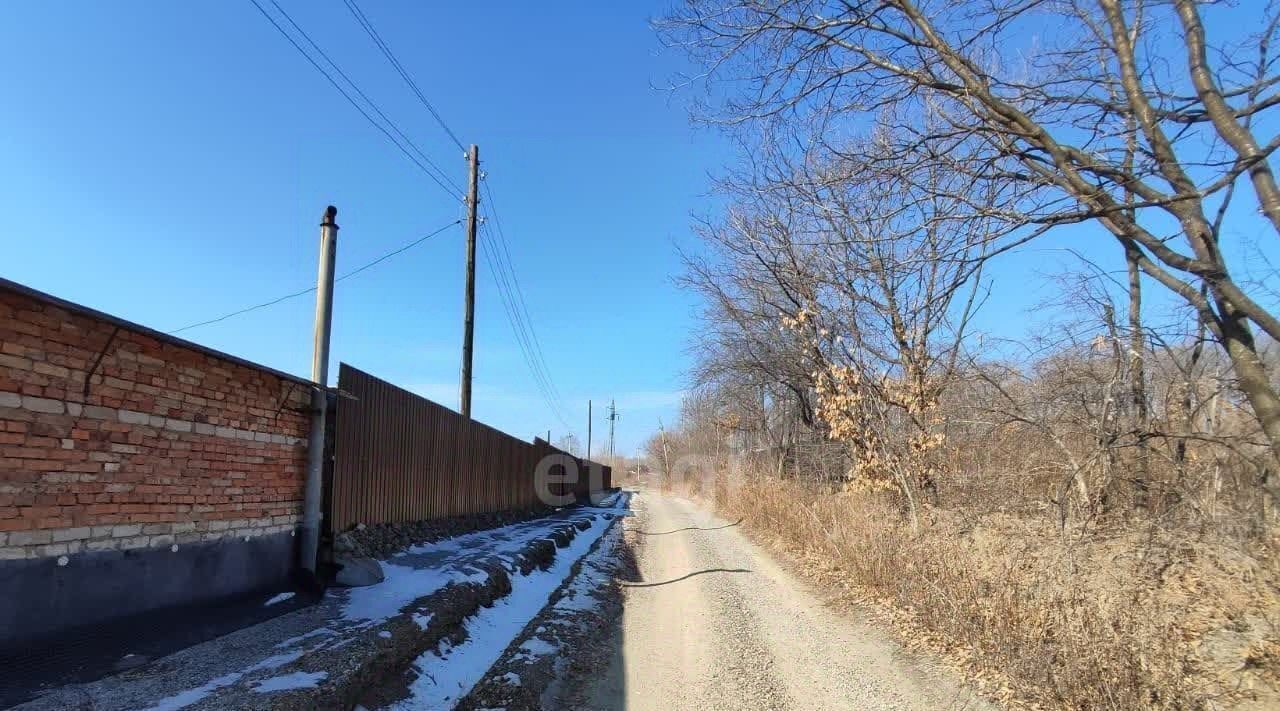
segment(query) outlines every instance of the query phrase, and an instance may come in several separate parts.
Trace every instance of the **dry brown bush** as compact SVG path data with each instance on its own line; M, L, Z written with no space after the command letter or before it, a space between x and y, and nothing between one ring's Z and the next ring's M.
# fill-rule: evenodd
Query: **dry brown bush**
M1247 236L1280 232L1280 189L1272 174L1279 78L1280 3L1133 2L688 0L658 23L663 37L705 72L690 81L708 90L694 117L729 129L743 153L717 184L727 204L699 224L700 248L687 254L684 283L702 298L691 399L648 450L650 466L668 472L687 454L730 472L746 461L747 481L716 496L722 505L899 616L1034 704L1064 708L1277 708L1277 553L1280 512L1280 381L1273 345L1280 340L1274 268L1249 279ZM1028 309L1030 320L978 332L974 319L995 289L1017 300L1039 277L1000 267L1003 254L1066 232L1080 270L1057 276L1059 297Z
M721 476L714 490L692 491L714 501L725 516L742 517L750 530L783 545L808 572L846 589L845 596L886 610L910 640L944 651L995 697L1015 706L1074 709L1166 709L1275 708L1280 702L1280 609L1277 605L1278 570L1275 545L1259 543L1242 552L1239 541L1171 534L1149 526L1118 526L1103 534L1060 530L1052 518L993 512L969 517L926 506L914 533L894 496L873 492L829 490L799 481L760 476L733 481Z

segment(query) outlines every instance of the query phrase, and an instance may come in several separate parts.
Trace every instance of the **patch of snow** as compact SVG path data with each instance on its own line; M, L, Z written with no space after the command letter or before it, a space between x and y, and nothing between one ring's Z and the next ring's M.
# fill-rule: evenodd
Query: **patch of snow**
M621 493L622 492L613 492L594 502L593 503L594 506L605 508L612 508L615 504Z
M412 616L413 621L418 625L421 630L426 630L433 617L433 614L424 615L414 612Z
M385 639L390 639L392 636L392 632L385 630L378 632L378 636Z
M410 696L388 708L408 711L412 709L452 709L497 660L510 642L546 604L550 596L567 576L575 562L584 555L612 522L593 515L590 527L578 533L566 548L559 550L551 566L545 571L536 569L526 576L513 576L511 593L470 618L464 624L468 637L463 643L434 652L428 650L413 662L420 675L410 684ZM529 538L537 535L531 529Z
M588 594L578 594L580 595L566 596L561 598L555 605L555 609L562 611L577 612L593 610L598 605L598 601L592 596Z
M314 637L321 636L332 636L337 634L335 630L327 628L319 628L298 636L286 639L275 645L275 648L282 649L294 646L301 642Z
M544 656L555 653L559 650L559 646L538 637L531 637L520 645L520 649L526 654L531 657L540 656Z
M245 673L264 670L273 670L292 662L298 659L309 650L305 649L301 649L291 652L287 652L269 657L261 660L244 670Z
M200 687L189 689L169 697L162 699L144 711L175 711L199 702L218 690L235 684L248 674L259 671L274 670L298 659L309 650L299 649L264 658L241 671L229 673L211 680ZM296 678L296 673L274 678L279 680ZM254 683L258 684L273 681L270 679ZM261 691L275 690L257 688ZM320 678L324 678L324 673L320 673ZM283 688L302 688L300 687L279 687Z
M557 610L574 612L593 609L599 604L593 593L604 584L609 576L597 567L592 565L584 565L580 570L579 574L566 589L564 594L553 607Z
M271 606L291 599L295 596L295 592L284 592L276 595L267 600L264 604L264 606Z
M483 582L488 575L476 566L476 551L482 551L498 560L510 561L533 540L546 537L558 526L580 519L596 521L594 512L580 511L566 517L537 519L462 535L430 543L415 545L381 563L385 577L383 583L349 590L342 611L343 619L353 622L365 621L378 624L399 613L407 605L420 598L431 594L452 582Z
M451 582L469 577L478 581L483 579L483 575L460 575L450 570L443 570L434 566L420 568L384 562L382 566L385 577L383 582L370 586L351 589L342 611L343 618L350 621L368 621L381 622L399 613L403 607L419 598L433 593Z
M271 692L304 688L312 688L327 677L327 672L295 672L292 673L269 678L254 682L253 690L262 693L267 693Z
M554 606L558 611L576 612L594 609L599 603L594 593L612 578L612 563L614 559L614 550L621 536L621 527L615 526L607 534L601 543L582 564L578 573L565 589L564 593Z
M521 677L517 674L513 672L509 672L498 678L507 684L513 686L521 686Z
M588 510L575 510L568 515L554 518L541 518L461 535L431 543L413 545L397 557L410 556L452 554L459 560L473 559L475 550L482 549L498 557L510 557L524 549L530 540L544 537L564 523L582 519L594 519L596 513ZM455 561L447 559L443 562L451 563Z
M162 699L152 706L144 711L175 711L196 703L208 696L218 689L234 684L242 678L244 672L234 672L211 680L200 687L189 689L172 696Z
M336 641L331 642L320 645L316 648L330 651L340 649L353 643L358 638L355 636L349 636Z

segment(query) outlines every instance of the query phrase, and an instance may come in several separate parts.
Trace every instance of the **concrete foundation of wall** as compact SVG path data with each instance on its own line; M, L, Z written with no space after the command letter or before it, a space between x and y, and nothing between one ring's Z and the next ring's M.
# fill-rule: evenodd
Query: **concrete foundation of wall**
M97 551L53 558L0 561L0 651L62 634L83 626L177 605L200 604L256 590L278 589L287 585L296 555L296 537L290 532L246 538L228 538L176 547Z

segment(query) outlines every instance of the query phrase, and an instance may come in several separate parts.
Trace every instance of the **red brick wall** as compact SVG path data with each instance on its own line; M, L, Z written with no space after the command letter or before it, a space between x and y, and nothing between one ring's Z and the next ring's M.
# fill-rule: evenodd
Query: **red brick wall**
M212 352L190 347L0 283L0 559L71 555L83 551L180 545L232 536L253 536L294 530L300 519L309 417L301 411L310 401L305 382ZM102 354L85 396L85 376Z

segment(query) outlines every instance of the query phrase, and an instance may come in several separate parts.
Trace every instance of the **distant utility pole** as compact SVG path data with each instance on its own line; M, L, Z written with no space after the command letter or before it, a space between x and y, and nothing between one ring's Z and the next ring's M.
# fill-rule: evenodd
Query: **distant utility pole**
M664 482L670 476L669 455L667 439L664 426L660 417L658 421L661 437L663 465Z
M585 459L591 459L592 425L592 402L589 398L588 405L587 441L586 455Z
M615 430L615 423L619 416L616 409L616 400L611 399L608 417L609 423L609 457L611 461L615 458L614 434Z
M467 218L466 262L464 309L464 333L460 390L460 412L466 419L471 417L475 284L475 264L478 194L478 181L479 169L478 146L472 143L468 154L469 166L469 183L467 201L468 212Z
M311 420L308 445L307 472L304 489L304 512L300 552L302 568L312 573L316 571L321 515L324 449L327 407L327 384L332 316L332 305L337 239L336 208L328 205L322 218L314 325L314 340L312 374Z

